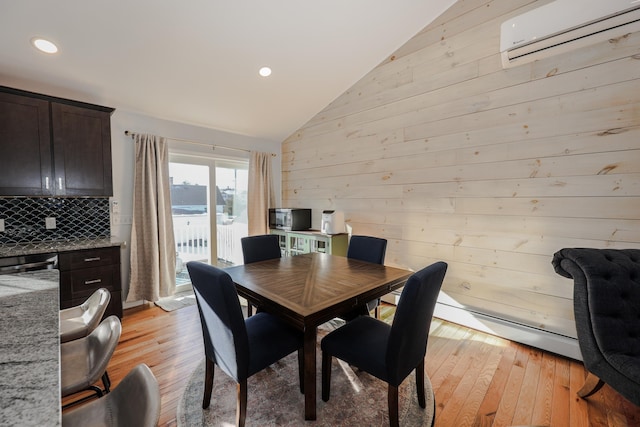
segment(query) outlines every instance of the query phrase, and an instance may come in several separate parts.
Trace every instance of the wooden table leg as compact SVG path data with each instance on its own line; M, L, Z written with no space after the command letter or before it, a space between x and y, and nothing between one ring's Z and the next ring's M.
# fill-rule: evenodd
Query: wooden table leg
M304 366L305 414L305 420L316 420L316 327L306 327L304 333Z

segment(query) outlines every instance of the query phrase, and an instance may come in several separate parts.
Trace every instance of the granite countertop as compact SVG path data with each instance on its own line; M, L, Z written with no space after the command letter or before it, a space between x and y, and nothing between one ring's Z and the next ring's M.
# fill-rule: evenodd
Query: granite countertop
M51 269L5 275L0 276L0 425L39 426L61 426L59 370L59 270Z
M103 237L105 238L85 239L73 239L61 241L46 241L34 243L10 245L11 246L0 246L0 257L8 257L28 255L52 252L61 252L88 249L93 249L114 246L123 246L125 242L120 239L113 237Z

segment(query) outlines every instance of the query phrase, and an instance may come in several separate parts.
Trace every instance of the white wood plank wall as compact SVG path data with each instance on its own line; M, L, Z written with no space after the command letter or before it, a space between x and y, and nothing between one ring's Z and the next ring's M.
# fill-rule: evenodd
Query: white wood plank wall
M640 32L507 70L502 69L499 52L500 24L508 18L546 3L527 0L461 0L283 142L283 206L313 208L314 224L318 228L323 209L341 209L354 233L388 238L387 264L417 269L441 259L450 265L442 291L457 304L470 309L575 338L572 302L572 282L555 274L551 265L552 254L563 247L640 248Z

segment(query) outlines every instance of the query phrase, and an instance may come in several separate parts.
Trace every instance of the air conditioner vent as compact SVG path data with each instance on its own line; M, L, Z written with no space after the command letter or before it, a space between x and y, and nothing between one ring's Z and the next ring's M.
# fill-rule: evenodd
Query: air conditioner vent
M501 27L501 39L500 46L503 64L505 68L525 63L548 56L564 53L577 48L640 30L640 0L608 0L604 2L600 0L557 0L504 22Z

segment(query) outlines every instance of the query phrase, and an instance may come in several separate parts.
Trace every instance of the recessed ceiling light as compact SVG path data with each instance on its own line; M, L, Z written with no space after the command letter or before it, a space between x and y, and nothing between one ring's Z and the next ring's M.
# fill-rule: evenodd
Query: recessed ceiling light
M31 41L34 47L43 52L51 54L58 52L58 47L52 42L48 40L38 37L34 37Z
M259 73L261 76L266 77L270 76L272 72L271 68L267 67L262 67L261 69L260 67Z

